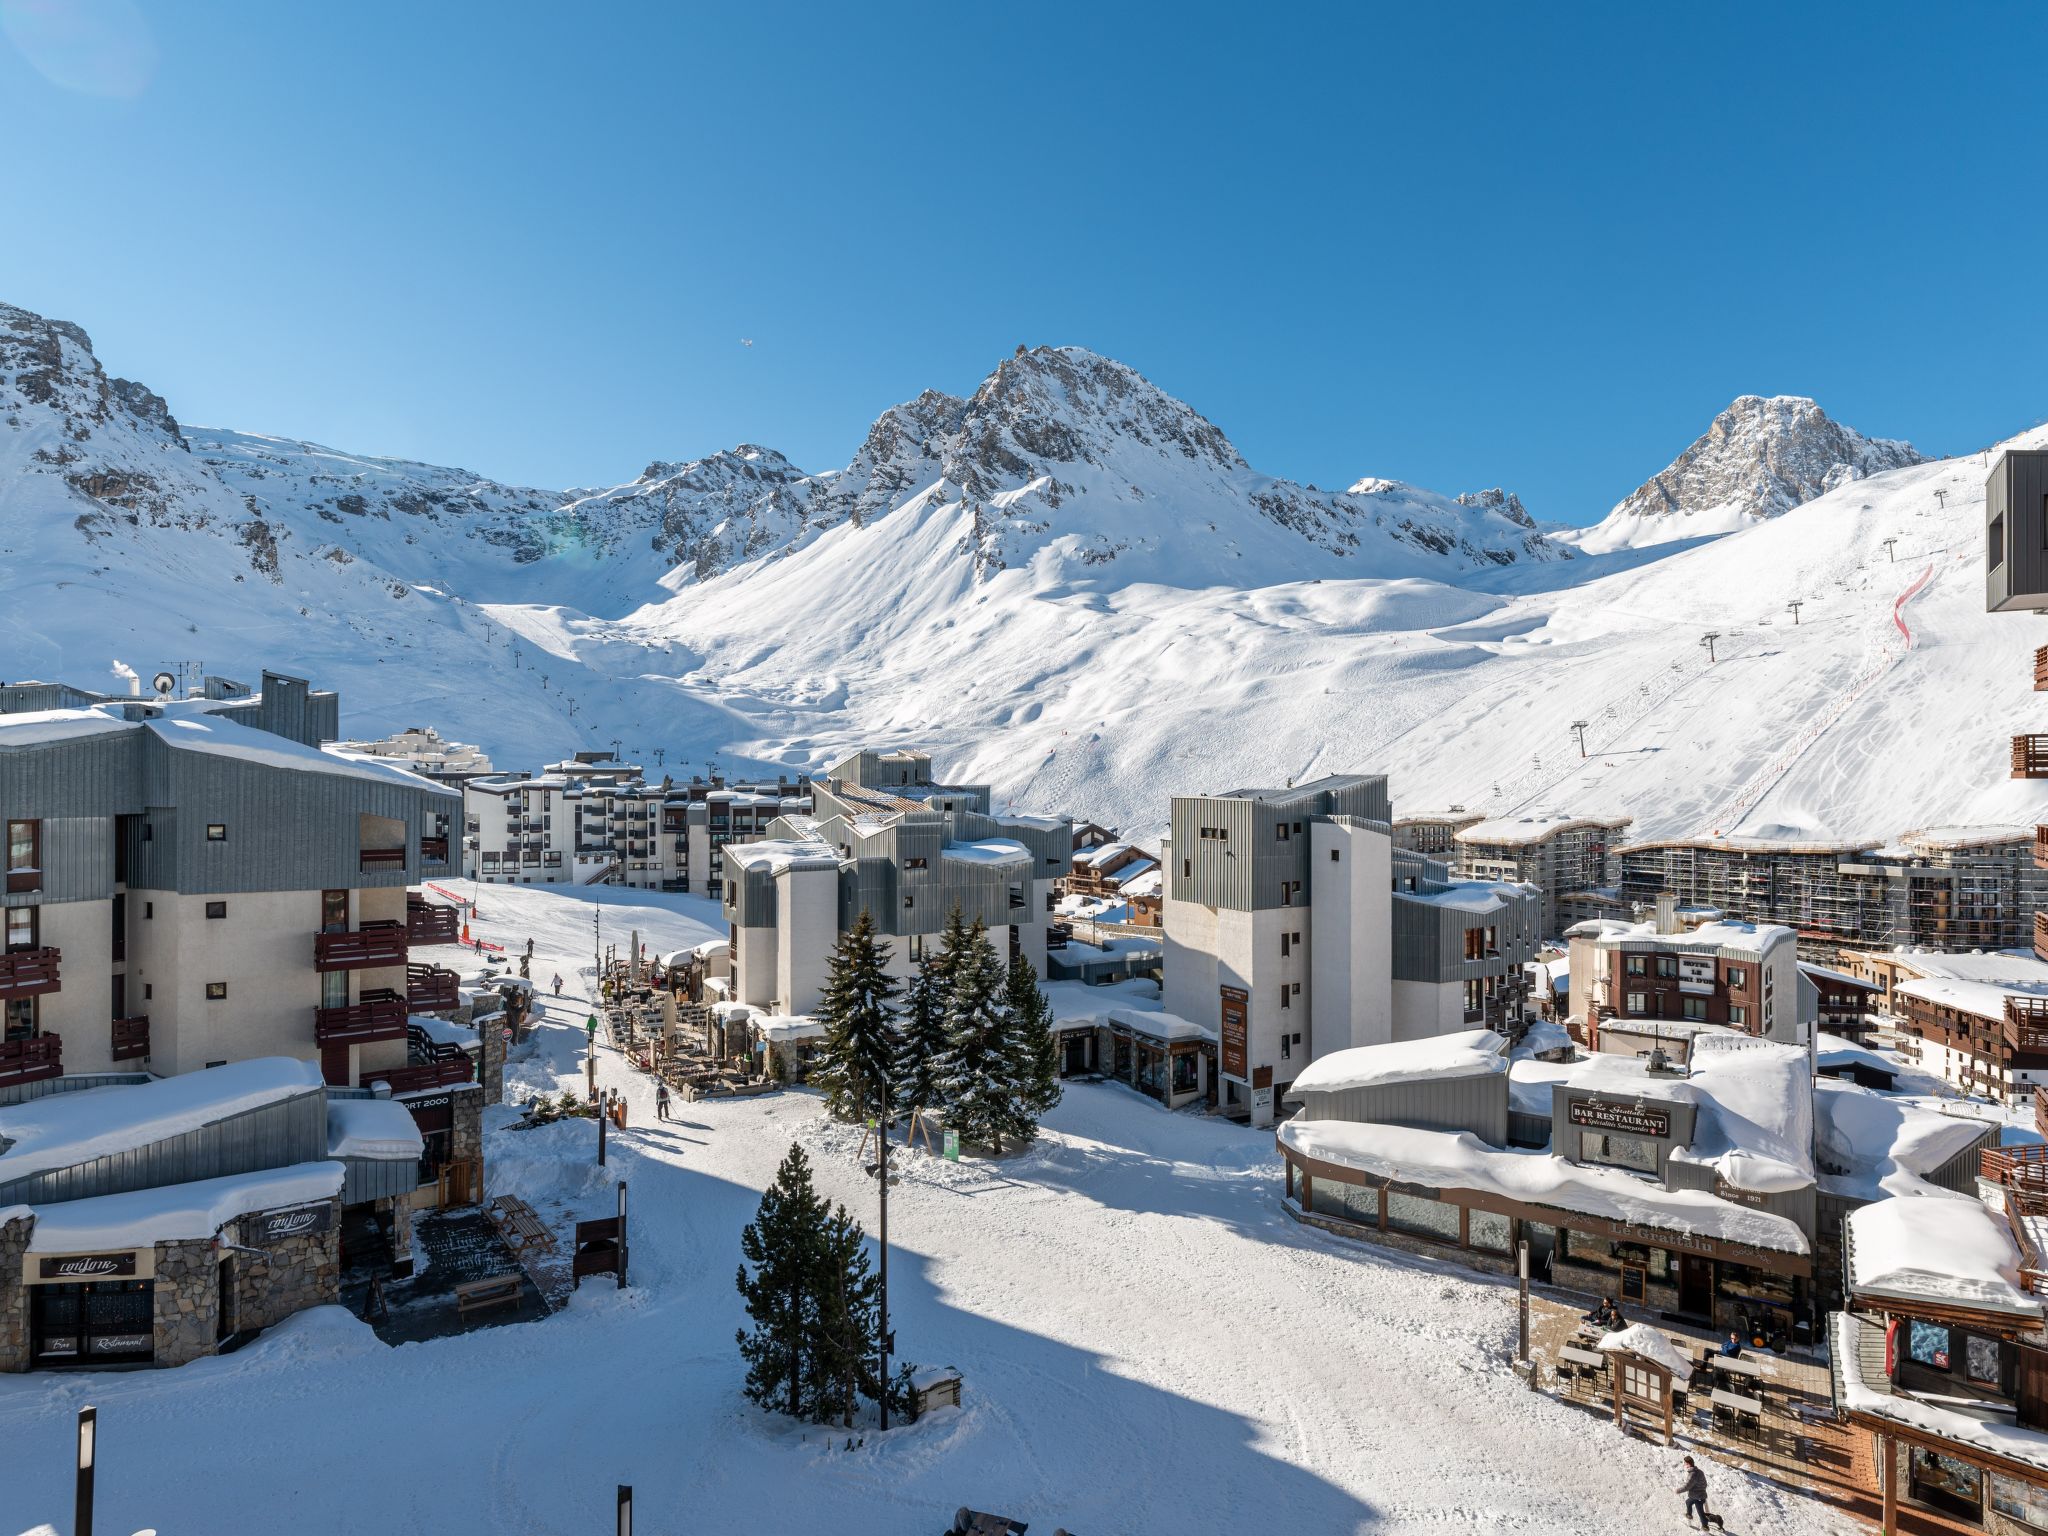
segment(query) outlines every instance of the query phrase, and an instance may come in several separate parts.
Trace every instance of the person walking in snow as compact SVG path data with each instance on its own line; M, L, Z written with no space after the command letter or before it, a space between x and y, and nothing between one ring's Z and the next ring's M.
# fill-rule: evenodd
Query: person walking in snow
M563 980L558 972L553 977L553 992L555 996L559 998L561 991Z
M656 1091L656 1103L658 1120L665 1122L670 1119L670 1094L668 1086L665 1081L658 1081Z
M1725 1522L1718 1516L1711 1514L1707 1507L1707 1490L1705 1474L1690 1454L1683 1458L1687 1471L1684 1482L1676 1492L1684 1495L1686 1519L1690 1525L1697 1510L1699 1526L1704 1530L1719 1526L1725 1529Z

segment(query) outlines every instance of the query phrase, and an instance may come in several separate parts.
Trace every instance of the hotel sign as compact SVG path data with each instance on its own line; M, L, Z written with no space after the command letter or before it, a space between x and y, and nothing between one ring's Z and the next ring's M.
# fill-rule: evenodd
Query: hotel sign
M132 1251L40 1257L38 1261L37 1281L42 1282L85 1282L137 1278L137 1253Z
M1715 960L1709 956L1679 955L1678 960L1679 988L1682 993L1697 993L1712 994L1716 978Z
M316 1206L267 1212L248 1218L245 1227L246 1240L253 1246L272 1246L292 1238L323 1233L332 1228L334 1208L330 1202Z
M1569 1119L1572 1125L1598 1130L1662 1139L1670 1135L1670 1116L1664 1111L1645 1108L1634 1104L1578 1099L1570 1101L1568 1108Z

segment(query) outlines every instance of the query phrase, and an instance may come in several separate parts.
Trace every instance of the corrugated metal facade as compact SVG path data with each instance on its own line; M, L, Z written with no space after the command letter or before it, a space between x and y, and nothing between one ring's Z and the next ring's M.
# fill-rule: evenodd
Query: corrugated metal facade
M1987 541L1986 597L1988 610L2048 607L2048 450L2007 450L1993 468L1986 484L1985 512ZM2005 559L1992 564L2001 548Z
M291 1097L219 1119L195 1130L70 1166L7 1181L4 1155L0 1157L0 1205L60 1202L283 1167L327 1157L326 1093L317 1085Z
M1169 890L1173 898L1236 911L1265 910L1311 900L1308 822L1344 817L1389 824L1392 812L1385 775L1335 775L1290 789L1246 790L1218 796L1176 796L1171 800Z
M1509 1133L1509 1075L1505 1071L1483 1075L1448 1076L1328 1092L1289 1093L1287 1099L1301 1102L1303 1120L1395 1125L1450 1133L1469 1132L1494 1147L1507 1146Z

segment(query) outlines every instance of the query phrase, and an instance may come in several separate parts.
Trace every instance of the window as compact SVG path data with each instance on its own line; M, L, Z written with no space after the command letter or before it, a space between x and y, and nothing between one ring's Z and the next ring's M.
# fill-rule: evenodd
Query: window
M907 940L907 955L909 960L913 962L922 962L926 956L925 941L923 935L910 935Z
M903 904L905 909L912 909L914 906L914 896L910 895L905 895Z
M926 857L907 857L904 861L904 869L909 870L922 869L928 867L928 861Z
M1697 1022L1705 1022L1707 1017L1706 999L1695 996L1685 996L1681 1001L1683 1018Z
M1191 878L1191 859L1184 859L1182 865L1183 878Z
M1292 936L1284 931L1280 936L1280 952L1283 957L1290 955L1290 941Z
M1973 1464L1916 1446L1911 1449L1909 1465L1909 1493L1912 1498L1931 1507L1974 1521L1981 1519L1983 1472Z
M1655 1142L1635 1137L1586 1131L1581 1133L1581 1162L1621 1167L1647 1173L1655 1173L1658 1167Z
M1289 828L1287 823L1276 823L1275 829L1276 835L1276 841L1289 841Z
M1303 830L1303 822L1297 821L1292 824L1292 828L1294 835L1298 836L1302 834Z
M1951 1331L1945 1326L1917 1320L1908 1320L1908 1355L1911 1360L1937 1370L1948 1371L1951 1365Z
M12 893L29 892L41 889L40 822L36 820L10 820L7 824L6 863L6 891Z
M1631 992L1626 995L1626 1011L1630 1014L1642 1014L1647 1012L1647 995L1642 992Z
M1729 966L1726 972L1726 985L1731 988L1744 988L1747 984L1746 969L1738 966Z
M206 840L210 842L223 842L227 840L227 829L225 824L211 823L206 826Z
M2005 562L2005 521L2002 513L1993 519L1987 532L1987 554L1989 566L1994 569Z
M348 920L348 891L344 889L331 889L322 891L321 904L321 930L325 932L346 932Z
M1993 1471L1990 1475L1990 1506L1995 1513L2038 1529L2048 1530L2048 1489Z
M227 915L227 903L223 900L214 901L210 900L205 903L204 914L206 919L225 919Z
M1730 1024L1739 1028L1746 1028L1748 1023L1748 1008L1738 1005L1731 1005L1729 1010L1730 1018Z
M39 908L31 906L6 908L5 935L5 950L10 953L38 948Z
M1331 862L1338 862L1340 859L1340 854L1338 849L1333 847L1329 851L1329 857Z
M1474 1249L1504 1254L1510 1249L1511 1221L1507 1216L1471 1208L1467 1213L1467 1246Z
M1676 978L1678 973L1676 956L1660 955L1656 957L1656 973L1658 977L1668 979Z
M1389 1230L1455 1242L1459 1237L1460 1212L1457 1206L1443 1202L1405 1194L1389 1189L1386 1193L1387 1226Z
M214 981L205 983L205 996L207 1000L224 1000L227 995L227 984L223 981Z
M1647 962L1646 957L1639 955L1628 955L1626 959L1626 973L1631 976L1643 976L1647 974Z
M145 901L143 915L145 919L153 919L153 901Z

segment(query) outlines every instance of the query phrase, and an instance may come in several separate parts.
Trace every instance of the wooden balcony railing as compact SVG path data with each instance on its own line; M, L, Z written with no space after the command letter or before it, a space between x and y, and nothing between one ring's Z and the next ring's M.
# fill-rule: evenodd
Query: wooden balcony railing
M2025 779L2048 778L2048 734L2014 735L2011 739L2011 777Z
M321 1046L368 1043L386 1040L403 1040L407 1037L408 1013L406 1001L390 988L366 991L355 1005L315 1008L315 1039Z
M455 972L435 966L407 964L407 1002L410 1009L421 1012L435 1012L458 1007L459 978Z
M2048 1088L2038 1085L2033 1090L2034 1115L2037 1131L2048 1139Z
M2023 997L2007 996L2004 1010L2004 1037L2012 1049L2024 1051L2048 1051L2048 997L2031 996Z
M33 1037L0 1042L0 1086L9 1086L63 1075L61 1036L46 1032Z
M2036 911L2034 919L2034 932L2033 947L2038 958L2048 961L2048 912Z
M2048 691L2048 645L2036 650L2034 654L2034 687L2036 691Z
M465 1057L461 1060L447 1059L426 1063L379 1069L365 1069L361 1074L361 1086L370 1086L378 1082L386 1083L396 1095L474 1081L474 1065Z
M0 954L0 1001L10 1000L55 992L61 989L60 972L61 951L53 946Z
M432 864L448 864L449 840L444 836L427 836L421 838L420 843L422 862Z
M363 922L354 932L315 933L315 964L318 971L354 970L405 964L408 951L407 926L392 921Z
M112 1019L111 1030L111 1059L118 1061L148 1057L150 1053L150 1020L148 1015Z
M455 943L459 938L460 914L456 908L409 897L407 911L407 931L410 944L425 945Z
M403 868L406 860L406 851L403 846L387 848L364 848L359 851L359 871L368 872Z

